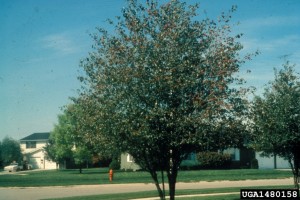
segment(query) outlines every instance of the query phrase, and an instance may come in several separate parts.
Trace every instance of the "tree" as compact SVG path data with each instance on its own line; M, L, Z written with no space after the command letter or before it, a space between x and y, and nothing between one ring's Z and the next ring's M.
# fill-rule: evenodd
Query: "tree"
M275 79L265 90L262 97L256 96L254 99L252 108L254 132L253 133L254 142L253 144L256 149L262 151L267 155L278 155L288 160L292 169L294 177L294 184L299 190L299 179L300 153L300 76L295 72L294 67L287 62L282 70L275 70Z
M75 147L73 151L74 155L74 158L75 164L79 165L80 174L81 172L82 174L82 170L83 164L87 164L88 166L88 164L92 159L92 153L84 146L79 146Z
M79 115L81 115L79 111L79 104L75 105L71 104L66 106L62 115L58 115L58 124L54 128L51 135L48 143L45 149L50 159L60 163L68 161L72 161L74 159L75 163L79 166L80 173L82 173L82 168L83 164L91 161L93 153L95 152L93 148L89 145L87 141L83 139L80 129L77 124L78 124ZM101 148L97 147L99 149Z
M4 167L3 166L2 152L2 144L0 140L0 168Z
M92 36L95 42L94 49L82 63L86 75L79 78L86 89L82 91L78 101L85 105L83 110L83 120L77 120L84 126L91 123L84 119L90 118L94 127L87 130L97 130L90 134L83 133L89 141L95 138L107 138L111 145L131 154L139 165L150 172L156 186L161 199L165 199L164 188L160 187L157 173L162 172L162 183L164 183L164 171L167 175L170 199L174 199L178 168L182 160L186 158L191 152L223 148L240 144L244 134L243 116L246 112L246 100L243 96L247 90L237 87L244 82L235 76L245 59L240 58L238 52L242 49L242 45L236 41L242 35L230 36L230 13L234 11L234 6L228 15L222 14L217 22L207 19L195 22L198 5L188 6L178 0L172 0L165 4L160 5L158 1L150 0L143 4L139 4L134 0L128 0L128 6L122 10L123 17L117 17L116 22L108 21L116 28L113 34L99 27L98 33ZM232 142L232 137L237 139Z
M74 146L74 142L72 137L73 127L69 117L68 117L65 113L58 116L58 123L54 128L50 136L49 141L46 146L45 149L49 158L50 159L55 161L58 163L66 163L66 160L68 160L73 157L73 153L72 149Z
M3 166L9 165L9 164L13 162L13 161L18 162L22 161L22 155L20 146L19 142L9 137L5 137L2 141L1 148L1 158Z
M87 147L90 151L104 159L110 159L115 157L120 156L120 152L115 148L112 141L108 138L101 134L102 130L100 121L99 120L99 108L97 102L92 102L90 97L84 95L78 98L72 98L74 104L67 106L67 109L65 111L66 114L72 122L74 130L72 133L72 136L76 142L77 145L83 145Z

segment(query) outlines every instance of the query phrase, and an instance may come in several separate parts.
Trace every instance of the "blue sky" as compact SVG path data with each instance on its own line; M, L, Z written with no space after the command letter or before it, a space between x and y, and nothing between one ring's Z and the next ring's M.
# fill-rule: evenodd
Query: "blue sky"
M92 40L88 34L96 32L95 27L110 28L104 20L120 15L121 8L127 4L123 0L0 0L0 140L7 135L16 139L20 139L34 132L40 132L51 131L57 120L57 115L61 113L61 107L69 103L68 97L77 95L76 90L80 88L80 84L76 77L80 74L79 61L85 57L91 49ZM258 50L262 53L243 67L241 75L248 81L247 85L257 86L257 93L261 92L264 85L274 77L273 68L280 68L286 58L296 65L296 71L300 72L300 0L198 0L186 1L190 4L200 2L199 19L206 15L213 19L217 18L221 12L229 10L232 5L237 5L238 9L233 16L233 22L240 22L240 25L234 28L235 32L245 34L240 41L244 46L243 52L253 52ZM249 74L243 73L247 68L253 72Z

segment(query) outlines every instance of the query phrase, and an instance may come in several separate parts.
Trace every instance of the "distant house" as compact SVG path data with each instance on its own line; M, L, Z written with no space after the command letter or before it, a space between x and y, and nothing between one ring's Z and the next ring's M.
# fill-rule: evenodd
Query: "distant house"
M262 152L256 152L256 154L255 156L258 161L259 169L289 169L291 168L289 162L281 157L280 156L276 156L264 157L260 154L262 154Z
M244 147L239 149L237 148L230 148L225 150L224 153L228 153L231 154L232 160L233 161L238 161L240 166L240 167L245 168L243 167L247 168L251 166L251 162L254 158L257 159L259 169L290 169L290 165L289 165L288 161L279 156L275 156L266 157L262 156L262 152L256 152L252 149L244 148Z
M122 154L121 155L121 159L120 168L127 171L127 170L131 170L135 171L141 169L141 167L137 164L134 162L134 158L129 154L128 153L124 153Z
M49 132L46 132L42 133L34 133L28 136L21 139L20 142L21 149L24 156L22 161L27 161L32 167L34 169L55 169L58 167L57 166L56 162L50 161L47 157L45 150L44 152L44 147L45 147L49 139L50 134Z
M290 168L289 162L283 159L283 158L278 156L264 157L261 156L261 152L255 152L254 150L243 147L244 148L237 149L239 148L230 148L223 151L223 153L226 153L231 155L232 163L232 168L250 168L251 166L251 162L255 157L258 161L259 170L260 169L286 169ZM135 171L141 169L140 166L135 163L133 157L129 154L124 152L121 156L121 169L126 170L131 170ZM198 163L195 153L194 155L193 153L189 155L187 159L182 162L182 166L189 165L197 165Z
M121 161L120 168L123 170L134 170L132 171L140 170L141 168L139 165L134 162L134 158L128 153L124 153L122 154L121 155ZM196 155L195 153L191 153L187 158L188 159L183 160L181 166L187 166L185 165L191 166L199 164L197 160ZM236 161L240 162L240 150L235 148L231 148L226 150L223 152L231 155L232 159L232 161ZM250 161L249 162L250 164Z
M245 168L250 168L251 166L251 162L253 159L257 159L259 169L290 169L290 166L287 160L284 160L282 157L276 156L265 157L261 156L262 152L256 152L252 149L251 149L243 147L241 148L230 148L223 151L225 153L226 153L230 154L233 162L233 168L240 168L238 167Z

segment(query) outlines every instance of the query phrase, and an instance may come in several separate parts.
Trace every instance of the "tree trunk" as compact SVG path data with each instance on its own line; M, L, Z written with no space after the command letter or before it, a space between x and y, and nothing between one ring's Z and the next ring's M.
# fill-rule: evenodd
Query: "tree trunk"
M169 192L170 200L174 200L175 198L176 183L178 170L177 167L173 166L172 166L170 170L168 172L169 189Z
M294 153L294 167L293 171L294 179L294 183L295 189L296 187L299 191L299 166L300 168L299 163L300 162L298 156L298 152L296 153Z
M153 163L150 161L149 160L148 154L144 149L143 154L143 155L145 167L150 174L153 180L155 185L158 192L158 194L161 200L165 200L165 195L160 186L159 183L156 170L152 166Z
M164 176L164 172L162 168L161 170L162 182L162 186L163 190L162 188L163 193L163 197L165 200L165 185Z
M288 160L292 170L293 175L294 187L299 190L299 166L300 168L299 164L299 160L297 156L298 156L296 152L296 155L294 152L293 157L294 158L289 158Z
M81 175L82 172L82 164L79 165L79 171Z
M152 179L153 179L158 192L159 196L161 200L165 200L165 196L159 184L159 181L158 180L156 171L149 171L151 175Z
M294 187L299 190L299 175L294 174Z

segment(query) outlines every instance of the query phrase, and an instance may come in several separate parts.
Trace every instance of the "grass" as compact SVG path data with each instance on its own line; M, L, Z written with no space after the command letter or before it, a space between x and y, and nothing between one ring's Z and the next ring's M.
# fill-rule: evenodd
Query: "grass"
M52 186L84 185L99 184L110 184L143 183L152 183L152 180L148 172L132 172L116 171L114 175L114 181L110 183L108 177L108 168L95 168L91 169L84 169L81 175L78 170L57 170L35 171L26 171L18 173L13 173L2 175L0 177L0 187L29 187ZM177 182L196 182L200 181L235 180L260 179L288 178L292 177L292 173L290 171L268 170L258 170L245 169L241 170L210 170L188 171L180 171L178 177Z
M175 199L180 200L192 200L196 199L207 200L232 200L239 199L240 195L240 194L219 195L213 196L190 197L180 198L180 195L204 194L223 193L240 192L240 188L213 188L209 189L187 190L177 190L175 195L179 196ZM140 198L157 197L157 192L155 191L148 191L146 192L125 193L119 194L112 194L98 195L84 196L72 197L53 199L48 199L51 200L99 200L97 199L106 200L118 200L133 199ZM261 186L259 187L246 187L242 189L285 189L293 187L291 186Z
M189 171L183 171L179 172L178 181L179 182L189 182L208 181L229 180L233 181L238 180L245 180L249 179L253 180L264 179L273 179L288 178L292 177L292 175L291 171L269 170L246 169L238 169L236 170L211 170Z
M209 196L205 196L200 198L200 197L183 198L176 198L176 200L200 200L198 199L205 200L238 200L240 199L240 195L238 194L233 194L229 195L223 195Z

